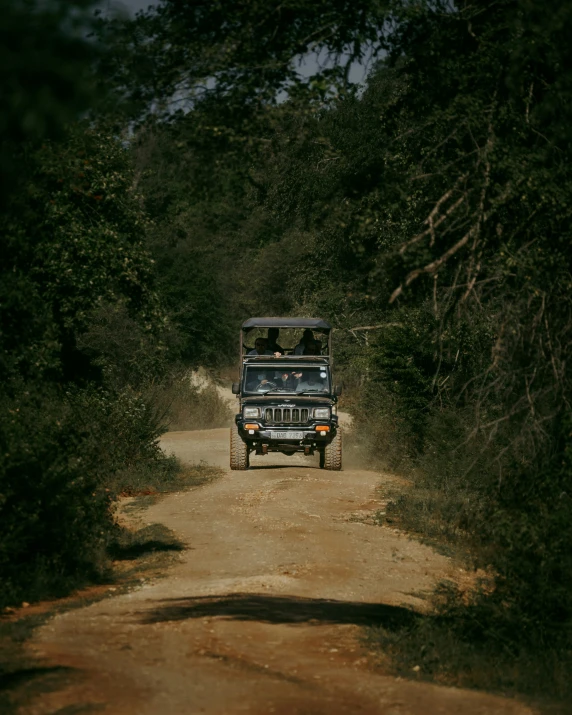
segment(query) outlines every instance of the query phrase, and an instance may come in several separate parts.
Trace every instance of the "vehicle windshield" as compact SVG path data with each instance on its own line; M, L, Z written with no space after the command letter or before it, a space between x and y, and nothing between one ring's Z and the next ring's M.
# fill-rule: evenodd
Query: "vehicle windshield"
M325 366L295 365L290 364L277 365L275 366L249 365L245 366L243 388L244 394L292 394L319 393L330 392L329 368Z

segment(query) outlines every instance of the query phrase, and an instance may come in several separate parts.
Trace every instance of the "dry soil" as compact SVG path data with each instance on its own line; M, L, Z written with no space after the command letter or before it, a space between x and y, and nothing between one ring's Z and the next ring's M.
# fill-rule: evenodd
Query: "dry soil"
M249 472L228 471L228 429L166 434L163 446L191 464L202 460L224 468L224 476L209 485L165 497L140 515L142 524L160 522L176 532L187 548L163 579L145 583L128 593L59 615L38 630L30 647L36 655L69 675L62 686L35 699L25 709L26 715L95 712L139 715L273 713L288 715L348 714L419 715L522 715L531 711L522 703L492 695L443 687L419 681L392 677L361 639L364 624L408 618L408 609L426 609L425 595L442 578L455 578L457 567L445 557L389 527L369 525L366 516L383 505L384 487L395 478L348 466L341 472L320 471L316 458L275 456L254 457Z

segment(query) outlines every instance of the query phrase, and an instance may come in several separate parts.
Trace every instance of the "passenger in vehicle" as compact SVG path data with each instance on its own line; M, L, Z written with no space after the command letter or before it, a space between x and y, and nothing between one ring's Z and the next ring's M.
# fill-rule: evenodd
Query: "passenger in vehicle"
M285 353L284 349L277 342L279 334L279 328L268 328L267 347L275 356L278 352L279 355L284 355Z
M267 355L272 356L273 352L268 349L267 342L266 338L261 337L256 339L255 344L255 348L246 354L251 355Z
M315 341L314 335L312 330L306 329L304 332L299 344L295 347L294 352L295 355L303 355L308 342Z
M319 355L320 351L318 341L312 339L307 342L305 346L302 355Z
M295 391L297 387L299 380L301 376L301 373L289 372L283 372L275 381L279 390Z
M328 388L324 385L323 379L315 372L313 371L308 373L302 381L298 385L296 389L297 392L302 392L323 391Z

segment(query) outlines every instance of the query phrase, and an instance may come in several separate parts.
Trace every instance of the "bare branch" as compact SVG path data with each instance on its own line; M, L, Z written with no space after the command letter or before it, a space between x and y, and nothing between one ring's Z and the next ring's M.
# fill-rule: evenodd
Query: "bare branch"
M391 322L392 323L387 323L369 326L361 326L348 329L350 331L367 331L381 329L387 327L403 327L403 323Z
M426 274L434 274L450 257L456 253L468 243L469 239L477 229L477 226L473 226L460 240L449 249L439 258L423 267L410 272L407 276L405 282L405 286L408 286L421 275ZM401 284L392 294L389 302L391 303L403 292L403 287Z
M466 197L464 194L455 202L435 222L435 218L439 212L442 205L450 198L460 182L467 176L465 175L459 177L455 185L438 200L425 222L429 226L424 231L400 246L399 252L403 255L410 246L420 241L427 235L431 235L431 245L434 245L435 235L435 229L453 213L464 201Z

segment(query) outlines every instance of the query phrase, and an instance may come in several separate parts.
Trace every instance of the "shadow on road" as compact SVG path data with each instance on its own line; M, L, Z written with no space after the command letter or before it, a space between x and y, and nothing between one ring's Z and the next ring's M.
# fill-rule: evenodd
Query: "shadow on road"
M154 552L183 551L186 547L176 536L172 531L162 524L151 524L135 532L124 529L118 532L116 538L108 547L107 552L114 560L134 560L140 557Z
M45 695L58 691L62 691L67 687L83 678L82 671L71 667L63 666L38 666L21 667L14 670L0 672L0 712L8 715L23 712L36 712L36 707ZM79 702L54 711L54 715L86 715L104 710L108 707L104 703Z
M54 666L48 667L37 666L33 667L27 667L12 671L0 673L0 691L6 691L11 689L24 683L28 683L32 680L42 677L60 675L66 675L75 671L71 668L60 666Z
M184 599L165 599L158 608L144 614L143 621L147 623L155 623L207 617L218 617L240 621L254 621L277 624L295 624L308 623L316 625L329 624L380 625L390 630L403 628L413 624L420 616L414 612L403 607L369 603L320 599L312 599L293 596L276 596L260 594L242 594L238 593L221 596L191 597Z
M318 467L313 465L293 464L288 465L282 464L268 464L252 465L252 463L249 467L249 471L264 470L269 470L278 469L283 470L304 469L321 471Z

